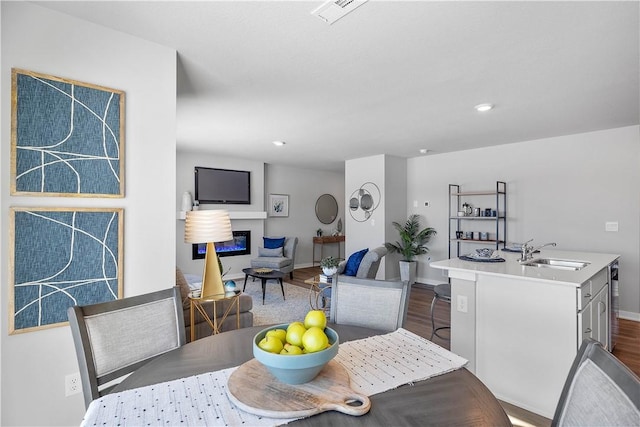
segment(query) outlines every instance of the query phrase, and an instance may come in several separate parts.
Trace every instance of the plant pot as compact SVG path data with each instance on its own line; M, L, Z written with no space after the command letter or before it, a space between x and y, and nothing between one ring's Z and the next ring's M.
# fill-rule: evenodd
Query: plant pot
M324 274L327 276L333 276L337 271L337 267L323 267L322 269Z
M400 272L400 276L402 281L407 281L411 286L415 281L417 266L417 262L415 261L407 262L409 261L399 261Z

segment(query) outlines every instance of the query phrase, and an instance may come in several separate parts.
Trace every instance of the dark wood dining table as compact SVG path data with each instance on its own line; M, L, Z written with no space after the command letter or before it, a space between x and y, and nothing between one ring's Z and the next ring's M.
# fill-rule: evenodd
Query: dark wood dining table
M358 417L332 411L297 420L287 424L298 426L424 426L428 425L475 426L512 426L511 422L497 399L481 381L464 367L429 379L402 386L370 397L371 409L367 414ZM253 359L252 338L266 326L257 326L230 331L200 339L160 356L137 370L117 386L112 392L117 392L237 366ZM330 324L339 334L340 343L382 334L383 332L361 327Z

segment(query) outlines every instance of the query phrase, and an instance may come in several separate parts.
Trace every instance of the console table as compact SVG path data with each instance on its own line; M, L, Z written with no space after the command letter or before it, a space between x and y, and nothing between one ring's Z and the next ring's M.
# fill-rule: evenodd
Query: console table
M338 258L341 258L341 248L340 243L345 241L345 236L320 236L318 237L313 237L313 252L312 265L314 266L316 262L320 263L323 258L323 250L325 244L338 244ZM320 245L320 259L316 261L315 252L317 243Z

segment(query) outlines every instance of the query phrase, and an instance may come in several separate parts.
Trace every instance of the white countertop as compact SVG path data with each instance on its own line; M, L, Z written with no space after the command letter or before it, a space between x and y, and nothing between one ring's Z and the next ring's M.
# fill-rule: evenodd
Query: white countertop
M621 255L613 254L552 250L544 248L538 253L534 254L533 259L540 258L556 258L566 260L573 260L589 262L588 266L576 271L547 268L521 265L518 260L521 254L499 250L499 255L507 261L494 263L466 261L456 258L439 261L431 262L429 266L439 269L448 270L450 275L454 272L461 272L482 275L507 276L523 280L543 281L574 286L579 286L611 263Z

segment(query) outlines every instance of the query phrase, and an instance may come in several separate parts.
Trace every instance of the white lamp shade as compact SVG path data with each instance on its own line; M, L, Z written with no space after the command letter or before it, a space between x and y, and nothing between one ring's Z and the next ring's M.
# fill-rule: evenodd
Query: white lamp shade
M199 210L195 211L190 211L186 212L185 229L185 235L184 239L185 243L198 243L221 242L232 240L233 236L231 227L230 218L226 210Z

